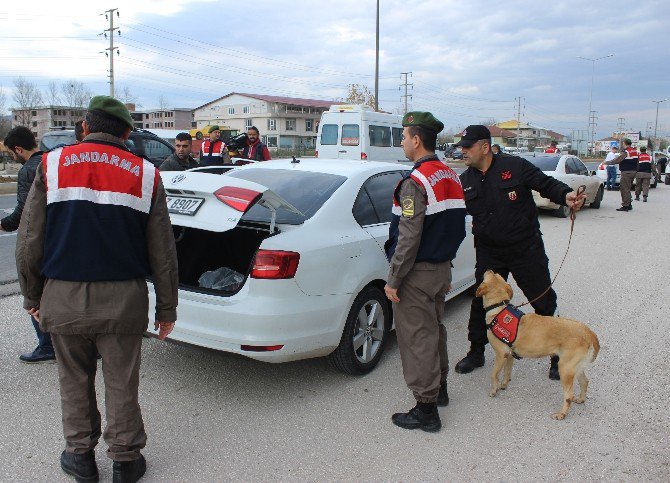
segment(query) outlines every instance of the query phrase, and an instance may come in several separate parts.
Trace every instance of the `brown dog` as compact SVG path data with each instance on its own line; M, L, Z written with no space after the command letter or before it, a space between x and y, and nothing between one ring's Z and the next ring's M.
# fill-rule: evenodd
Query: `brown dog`
M489 328L487 332L488 339L495 353L495 360L491 378L492 384L490 396L494 397L500 389L506 389L510 380L513 362L513 352L520 357L537 358L555 355L560 357L558 368L563 389L563 406L559 412L552 414L552 418L560 420L564 419L570 408L572 401L579 404L584 403L589 382L584 373L586 365L594 361L600 349L597 335L584 324L578 321L561 317L548 317L532 313L523 315L519 322L517 336L511 347L496 337ZM513 292L511 286L499 275L488 269L481 284L477 287L476 296L483 296L484 307L491 307L486 314L487 326L504 309L504 305L492 307L504 301L512 300ZM574 398L573 384L575 376L579 382L580 392L578 397ZM498 376L504 366L504 379L500 385Z

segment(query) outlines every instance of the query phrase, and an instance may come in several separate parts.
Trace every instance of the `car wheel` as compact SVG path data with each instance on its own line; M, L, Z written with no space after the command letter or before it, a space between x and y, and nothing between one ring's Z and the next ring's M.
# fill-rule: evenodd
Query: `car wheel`
M201 140L203 137L203 133L201 131L197 131L195 136L197 140Z
M554 216L561 218L565 218L569 215L570 211L570 208L566 206L558 206L560 207L553 211Z
M335 368L348 374L365 374L374 369L382 355L390 328L390 312L386 297L381 290L372 286L368 286L355 298L345 324L340 344L328 357L329 363Z
M589 205L591 207L589 208L599 209L604 195L603 186L600 186L593 202Z
M665 175L664 184L666 185L670 185L670 175L668 174Z

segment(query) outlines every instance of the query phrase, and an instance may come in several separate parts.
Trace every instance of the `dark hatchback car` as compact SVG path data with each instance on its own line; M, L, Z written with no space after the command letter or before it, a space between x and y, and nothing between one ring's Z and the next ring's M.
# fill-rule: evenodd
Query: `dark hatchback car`
M134 154L142 157L150 161L158 168L165 159L175 151L174 147L161 138L149 131L138 129L134 129L130 134L129 138L125 143L127 148ZM75 140L75 135L74 130L59 130L45 133L40 142L40 150L46 152L60 146L74 144Z

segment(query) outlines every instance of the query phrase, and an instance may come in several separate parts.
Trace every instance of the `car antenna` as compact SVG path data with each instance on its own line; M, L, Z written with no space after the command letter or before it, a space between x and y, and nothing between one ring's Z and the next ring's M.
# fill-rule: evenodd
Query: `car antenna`
M294 164L300 163L300 161L298 158L297 160L295 156L293 156L292 159L291 163Z

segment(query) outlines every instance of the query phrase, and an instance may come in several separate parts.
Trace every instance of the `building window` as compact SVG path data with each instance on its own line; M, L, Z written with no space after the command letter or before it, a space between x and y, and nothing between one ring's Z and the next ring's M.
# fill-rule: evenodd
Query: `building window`
M32 110L31 112L31 116L37 116L37 112L36 110Z
M268 136L266 137L266 141L265 143L267 147L271 147L276 148L277 146L277 136Z
M35 121L33 121L32 124L33 127L37 127L37 122Z
M296 129L296 123L295 119L287 119L286 122L286 130L289 131L295 131Z
M244 106L243 109L243 113L249 113L249 106Z
M276 119L268 119L267 122L267 127L268 131L275 131L276 129Z
M313 128L313 120L309 119L308 118L305 122L305 131L308 132L312 132Z
M245 130L247 130L253 126L253 119L245 119Z
M235 114L235 108L233 107L229 107L228 109L228 113L231 115Z

